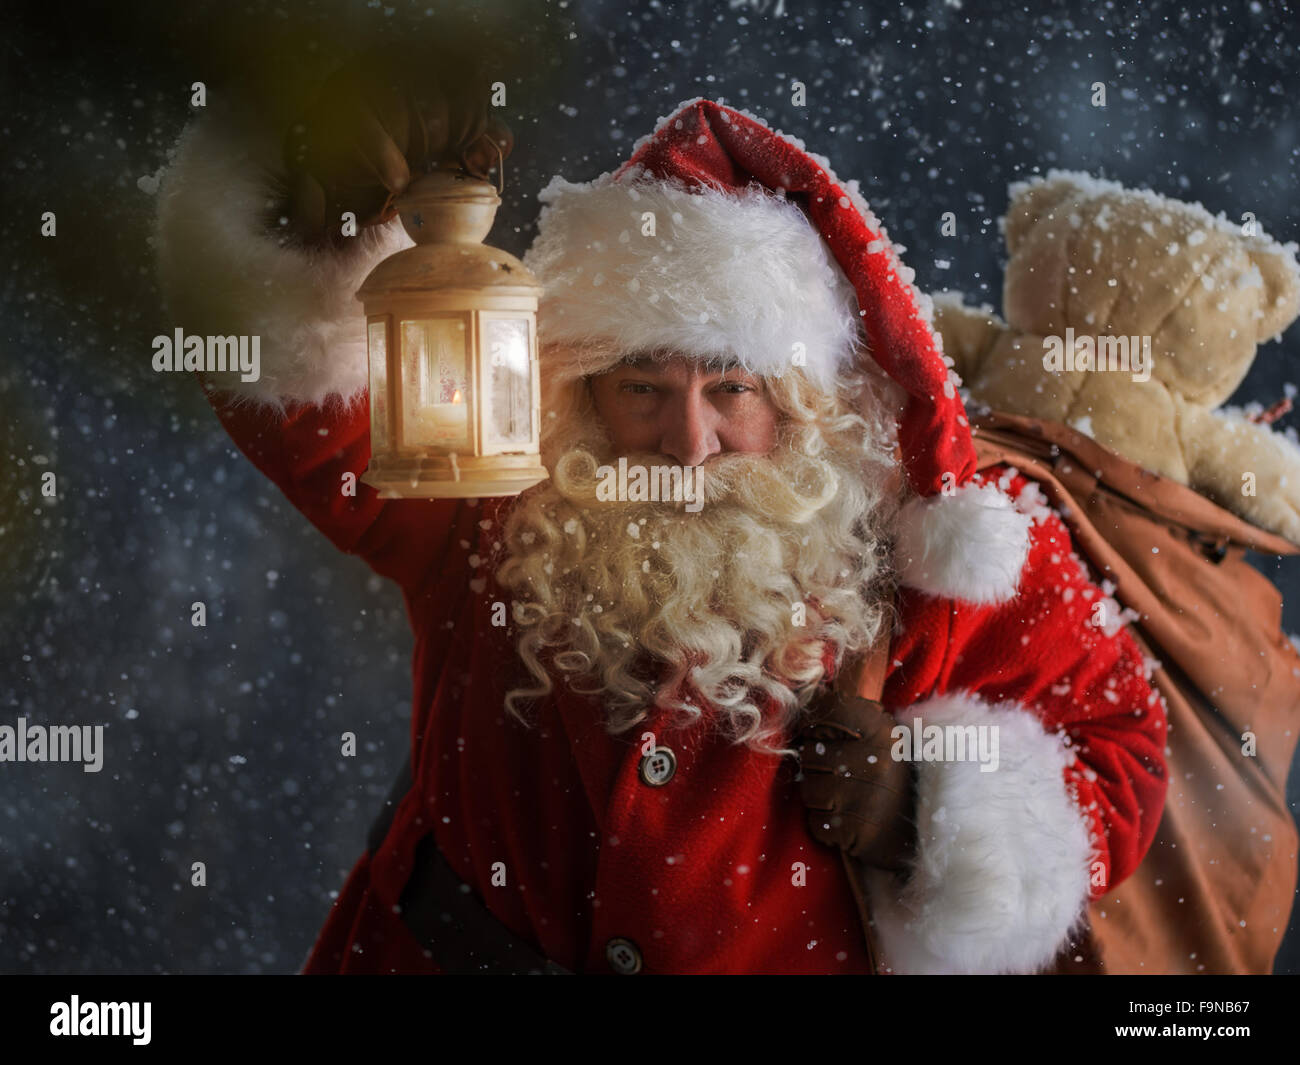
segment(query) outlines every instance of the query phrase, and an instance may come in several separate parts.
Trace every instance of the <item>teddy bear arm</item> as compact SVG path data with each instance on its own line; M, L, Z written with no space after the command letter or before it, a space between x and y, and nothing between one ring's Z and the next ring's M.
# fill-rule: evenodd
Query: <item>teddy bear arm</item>
M1267 426L1250 421L1243 410L1232 408L1209 411L1181 403L1178 429L1193 488L1256 525L1300 544L1300 447Z
M1010 330L997 314L987 307L976 308L963 304L961 293L948 291L934 295L934 325L942 339L944 354L953 360L955 371L967 386L971 386L977 381L990 353L1000 337Z

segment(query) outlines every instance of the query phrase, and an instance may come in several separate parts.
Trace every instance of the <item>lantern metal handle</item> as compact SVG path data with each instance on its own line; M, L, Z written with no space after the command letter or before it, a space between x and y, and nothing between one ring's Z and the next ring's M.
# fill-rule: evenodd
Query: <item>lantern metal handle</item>
M499 197L504 192L504 155L498 142L486 133L481 136L486 137L498 155L498 162L497 166L498 176L496 183L496 191ZM464 172L475 177L480 177L466 163L465 156L469 146L462 151L460 160L461 168Z
M497 152L498 158L498 176L497 193L499 197L502 194L504 189L504 157L500 146L495 139L489 138Z

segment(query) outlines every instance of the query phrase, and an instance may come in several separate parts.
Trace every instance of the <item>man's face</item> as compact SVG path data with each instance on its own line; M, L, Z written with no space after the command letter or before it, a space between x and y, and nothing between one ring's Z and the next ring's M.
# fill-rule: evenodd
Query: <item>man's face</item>
M705 369L680 355L664 360L646 358L623 364L590 380L597 415L608 431L616 453L650 453L668 456L681 466L699 466L712 456L731 452L767 454L777 443L779 412L766 391L761 378L734 368L725 370Z
M613 730L635 727L652 703L696 716L707 703L738 737L756 742L795 718L801 698L820 680L829 642L867 641L875 632L883 610L873 591L884 564L884 538L896 509L886 485L896 463L882 408L861 419L845 418L849 394L868 402L875 394L854 385L828 399L801 377L757 378L736 369L711 370L681 357L629 362L598 376L562 382L541 446L551 478L520 496L510 513L493 573L515 600L516 646L533 682L508 692L507 706L548 693L560 675L575 680L574 691L598 696ZM700 467L701 508L661 492L608 491L608 474L616 455L634 465Z

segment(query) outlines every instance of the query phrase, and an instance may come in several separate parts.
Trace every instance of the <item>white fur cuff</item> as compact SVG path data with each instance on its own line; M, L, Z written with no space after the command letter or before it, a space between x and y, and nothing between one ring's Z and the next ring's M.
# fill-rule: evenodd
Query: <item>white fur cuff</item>
M179 326L190 335L260 336L261 372L258 381L241 382L237 374L223 375L212 384L260 402L280 405L286 400L320 403L331 394L350 397L368 384L365 319L355 291L379 260L412 243L396 222L362 230L345 253L303 250L266 228L267 213L274 207L274 176L280 164L274 137L214 111L192 122L183 133L161 186L156 235L160 279L171 317L163 334Z
M984 726L997 729L997 769L984 773L979 761L918 761L918 851L907 883L879 870L868 871L872 910L885 964L897 974L994 974L1033 973L1049 965L1085 916L1093 851L1088 823L1069 794L1062 772L1074 755L1029 712L1014 703L989 705L970 693L960 692L933 698L896 715L900 724Z
M953 495L916 498L904 506L899 516L895 557L902 583L933 595L985 605L1014 598L1030 545L1029 530L1033 517L1017 510L1012 500L995 486L970 483L958 488Z

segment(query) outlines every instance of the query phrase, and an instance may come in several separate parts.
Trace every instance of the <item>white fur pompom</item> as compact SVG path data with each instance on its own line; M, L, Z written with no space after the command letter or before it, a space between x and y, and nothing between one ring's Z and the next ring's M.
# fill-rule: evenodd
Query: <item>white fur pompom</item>
M908 503L900 513L895 558L902 583L933 595L980 604L1001 603L1014 597L1028 552L1031 515L1019 512L1010 498L993 485L971 484L959 487L953 495L918 498Z

